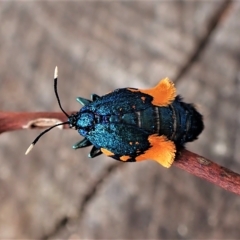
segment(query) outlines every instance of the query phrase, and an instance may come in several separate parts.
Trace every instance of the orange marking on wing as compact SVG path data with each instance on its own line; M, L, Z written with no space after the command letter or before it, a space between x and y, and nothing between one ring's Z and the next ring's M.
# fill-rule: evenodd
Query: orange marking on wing
M176 148L175 144L164 136L152 135L150 135L148 139L151 145L151 147L142 154L136 157L136 161L140 161L150 159L154 160L161 164L163 166L167 168L169 168L172 164L175 158Z
M112 156L115 155L115 154L108 150L107 149L101 148L102 153L103 153L108 156Z
M125 155L123 156L122 157L121 155L120 160L125 161L126 161L132 157Z
M154 87L150 89L133 89L129 88L130 91L135 92L139 91L143 93L147 94L153 97L152 104L156 106L165 106L171 104L172 100L173 102L176 96L176 88L174 87L174 83L168 78L164 78Z

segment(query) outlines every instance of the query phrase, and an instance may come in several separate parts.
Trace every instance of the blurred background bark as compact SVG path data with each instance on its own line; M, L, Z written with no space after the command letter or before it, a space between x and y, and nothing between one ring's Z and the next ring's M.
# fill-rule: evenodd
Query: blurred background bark
M92 92L102 95L113 89L130 86L140 88L153 86L162 78L167 76L175 82L179 94L183 95L186 102L195 102L205 118L205 131L196 142L187 145L187 148L239 173L240 169L240 51L240 2L220 0L216 1L142 2L131 1L107 2L1 2L0 9L0 101L1 111L59 111L53 88L53 74L56 64L59 69L59 94L65 110L72 111L78 110L80 106L74 99L78 96L88 98ZM240 232L240 198L209 183L188 174L174 167L167 170L152 161L124 164L103 156L93 159L88 159L87 155L90 149L74 151L70 147L81 138L76 131L68 130L61 131L57 129L44 136L28 156L24 155L25 150L40 131L22 131L5 133L0 136L0 238L65 238L158 239L173 238L177 239L196 238L239 238Z

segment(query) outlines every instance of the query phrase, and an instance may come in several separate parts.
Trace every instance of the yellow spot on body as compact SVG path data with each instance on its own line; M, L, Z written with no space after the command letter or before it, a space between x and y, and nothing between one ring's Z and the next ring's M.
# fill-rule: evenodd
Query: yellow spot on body
M101 148L102 153L103 153L108 156L112 156L115 155L115 154L108 150L107 149Z
M126 161L132 157L125 155L123 156L122 157L121 155L120 160L125 161Z

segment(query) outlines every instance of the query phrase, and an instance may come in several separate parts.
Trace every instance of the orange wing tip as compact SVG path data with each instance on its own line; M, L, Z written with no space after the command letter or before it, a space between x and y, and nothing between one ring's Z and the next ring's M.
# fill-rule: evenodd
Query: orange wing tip
M166 106L172 103L174 100L176 96L176 89L173 82L168 78L164 78L154 87L150 89L137 89L139 90L129 88L130 91L139 91L143 93L147 94L153 97L152 104L156 106Z
M176 148L175 144L171 141L166 138L165 136L151 135L150 137L149 135L148 141L150 142L151 146L145 153L141 155L136 158L136 161L140 161L150 159L154 160L161 164L163 166L167 168L169 168L172 164L175 158Z
M175 153L173 152L168 152L170 153L161 156L161 158L154 159L152 159L156 161L164 167L166 168L170 168L172 164L174 161L175 157Z
M154 99L153 100L153 104L159 106L165 106L170 104L175 99L176 95L176 89L173 82L168 78L165 78L161 80L155 88L153 88L153 95Z

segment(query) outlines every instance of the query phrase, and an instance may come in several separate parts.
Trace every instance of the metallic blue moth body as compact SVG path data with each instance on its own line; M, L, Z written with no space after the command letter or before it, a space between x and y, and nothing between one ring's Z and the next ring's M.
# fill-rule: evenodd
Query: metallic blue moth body
M166 139L174 142L176 149L183 147L185 143L195 140L203 129L202 115L197 112L193 105L184 103L179 96L176 96L172 103L161 107L153 105L153 96L142 92L132 88L122 88L100 97L96 95L92 95L92 101L80 97L76 99L84 105L79 112L73 115L73 120L69 119L72 124L84 138L84 139L73 146L75 149L93 145L93 147L89 155L90 157L94 157L103 153L115 159L129 162L138 160L138 157L142 155L150 148L152 144L149 140L149 136L165 136Z

